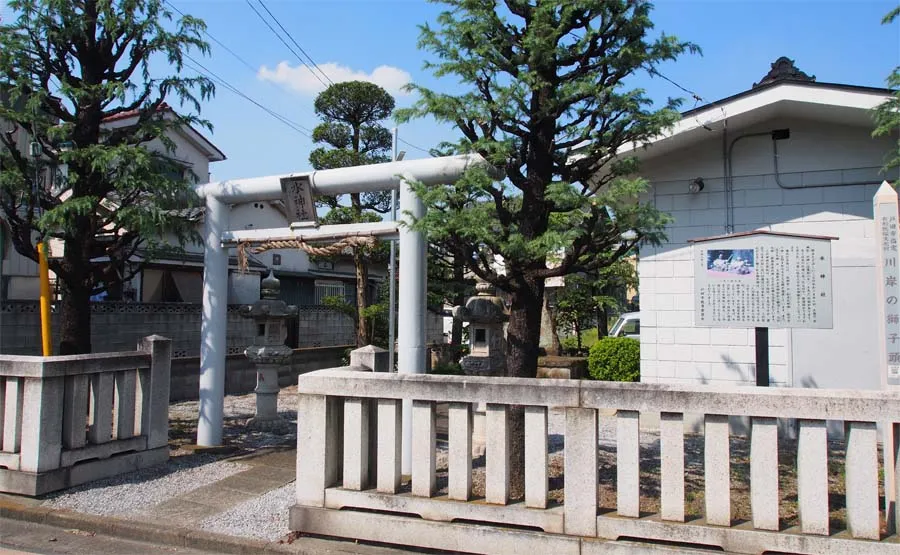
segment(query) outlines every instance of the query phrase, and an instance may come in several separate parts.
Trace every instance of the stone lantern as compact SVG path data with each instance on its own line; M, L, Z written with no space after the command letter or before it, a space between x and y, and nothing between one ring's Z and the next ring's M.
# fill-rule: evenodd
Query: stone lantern
M508 318L502 299L495 295L495 289L490 283L478 282L476 286L477 295L469 298L464 306L453 307L453 317L469 323L469 338L470 354L461 360L461 367L467 375L500 376L505 375L506 365L506 344L504 325Z
M241 307L240 312L243 317L254 319L257 325L257 333L253 344L245 349L244 354L257 368L256 405L256 415L248 422L248 426L258 429L269 430L277 428L284 424L278 415L277 406L277 397L279 392L278 377L278 369L290 361L292 350L284 344L287 334L286 319L297 317L298 311L297 306L289 305L278 299L280 291L280 282L271 272L261 283L261 298L253 304Z
M453 307L453 317L469 323L469 338L470 354L462 358L460 365L466 375L487 376L504 376L506 369L506 342L504 325L509 319L501 298L495 295L495 289L491 284L479 281L476 285L477 295L469 298L464 306ZM472 451L474 456L481 456L485 451L485 418L486 404L477 402L473 407L473 420Z

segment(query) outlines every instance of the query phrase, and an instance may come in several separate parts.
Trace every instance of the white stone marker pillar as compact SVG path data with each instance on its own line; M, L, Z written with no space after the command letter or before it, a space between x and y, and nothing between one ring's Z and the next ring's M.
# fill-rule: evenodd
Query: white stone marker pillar
M876 244L876 294L878 309L875 314L878 319L880 354L879 354L882 388L900 390L900 251L900 230L898 224L898 194L888 182L884 180L873 198L873 208ZM900 530L900 513L897 509L897 500L899 496L900 484L897 480L898 468L892 468L896 449L894 442L895 431L892 423L881 423L885 466L885 510L888 517L888 532Z

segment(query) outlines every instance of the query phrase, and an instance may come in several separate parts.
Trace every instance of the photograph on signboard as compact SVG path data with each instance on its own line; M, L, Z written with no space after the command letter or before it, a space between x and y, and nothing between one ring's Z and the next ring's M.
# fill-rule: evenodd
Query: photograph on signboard
M712 277L729 278L739 277L744 278L755 277L755 254L754 249L712 249L707 251L707 274Z

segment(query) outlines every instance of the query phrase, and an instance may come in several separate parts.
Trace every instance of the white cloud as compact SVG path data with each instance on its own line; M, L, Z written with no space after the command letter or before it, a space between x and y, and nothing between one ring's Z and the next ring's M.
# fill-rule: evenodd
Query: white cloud
M411 76L408 72L392 66L384 65L376 67L371 73L367 73L334 63L329 62L317 65L334 83L354 80L371 82L383 87L386 91L396 96L406 96L410 94L401 88L411 81ZM303 65L293 66L283 60L273 69L263 65L258 72L258 78L283 85L303 94L315 95L326 88L309 68Z

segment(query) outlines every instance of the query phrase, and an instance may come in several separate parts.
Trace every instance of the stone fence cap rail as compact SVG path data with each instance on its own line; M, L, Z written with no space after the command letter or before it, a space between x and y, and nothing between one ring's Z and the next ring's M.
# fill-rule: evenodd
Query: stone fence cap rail
M46 378L150 368L152 356L148 353L134 352L123 352L121 353L106 353L79 355L51 356L52 357L30 356L0 355L0 376L11 377Z
M138 350L122 352L51 356L0 355L0 377L48 378L150 368L152 356L149 350ZM150 335L141 341L148 346L157 343L171 343L170 339L157 335Z
M851 421L900 421L900 393L864 390L828 390L785 388L758 388L750 386L698 386L604 382L561 379L541 379L494 377L388 374L347 372L347 368L334 368L307 373L299 377L298 392L302 394L350 397L429 400L440 402L483 402L501 404L664 412Z

